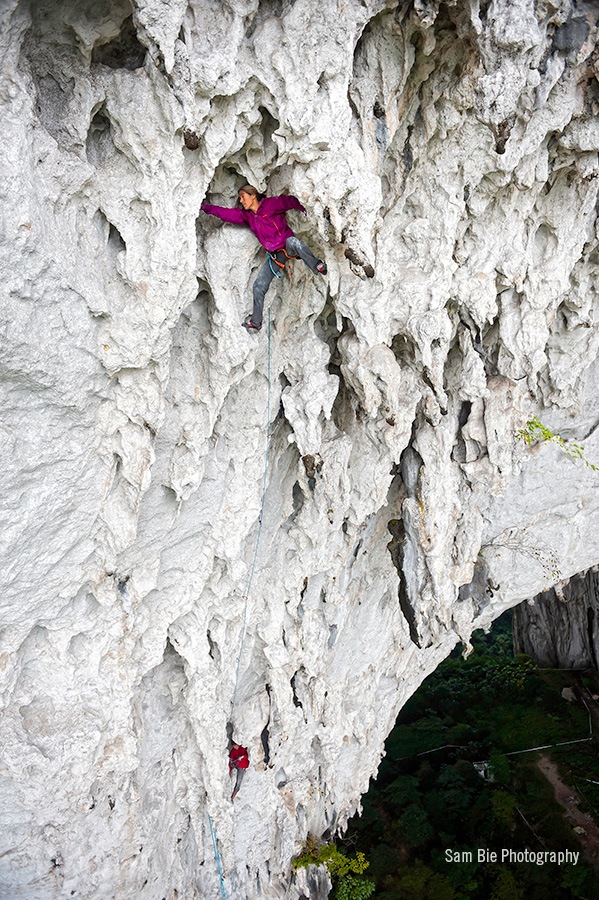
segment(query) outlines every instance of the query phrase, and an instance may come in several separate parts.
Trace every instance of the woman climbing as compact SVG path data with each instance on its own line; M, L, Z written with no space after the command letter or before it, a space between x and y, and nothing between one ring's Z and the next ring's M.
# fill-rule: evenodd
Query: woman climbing
M290 229L285 218L285 212L290 209L298 209L305 213L304 208L294 196L282 196L260 199L256 188L250 185L245 185L237 192L242 209L221 207L204 203L200 206L205 213L218 217L225 222L248 225L268 252L268 259L259 272L253 287L253 313L241 324L249 331L260 331L262 324L262 316L265 295L275 274L281 274L288 258L301 258L312 271L326 275L327 265L315 257L310 250Z
M247 748L231 740L231 747L229 755L229 773L232 774L233 770L236 769L236 778L234 788L231 799L233 801L239 790L245 771L249 766L249 758Z

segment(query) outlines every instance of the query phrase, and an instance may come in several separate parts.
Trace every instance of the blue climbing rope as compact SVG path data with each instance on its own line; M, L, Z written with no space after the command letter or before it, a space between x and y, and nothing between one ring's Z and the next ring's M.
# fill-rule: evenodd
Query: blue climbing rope
M242 636L236 669L235 687L231 704L231 719L235 704L239 675L240 664L246 632L247 613L250 591L253 579L256 563L261 532L265 501L270 436L270 403L271 365L271 316L268 308L268 338L267 371L267 406L265 462L264 467L262 497L258 531L248 585L245 596Z
M231 704L231 719L235 703L239 677L240 664L246 632L247 614L250 591L254 574L256 563L261 532L265 501L268 461L269 444L271 436L270 429L270 394L271 372L271 316L268 308L268 342L267 365L267 409L266 432L266 446L261 506L258 531L250 574L245 598L242 636L236 669L235 687ZM219 876L222 900L226 900L226 894L224 885L222 867L215 834L210 814L207 812L215 857Z
M280 265L277 260L275 254L268 252L268 260L271 271L273 275L279 278L283 278L283 269L280 267L278 271L273 268L273 260L278 265Z
M209 813L207 813L209 822L213 846L215 858L217 865L220 883L221 892L223 900L226 900L226 894L223 879L222 867L215 834L212 823L211 818Z

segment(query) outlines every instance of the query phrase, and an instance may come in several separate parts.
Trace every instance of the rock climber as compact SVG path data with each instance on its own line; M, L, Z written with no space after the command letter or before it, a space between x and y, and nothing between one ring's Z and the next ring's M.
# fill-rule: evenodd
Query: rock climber
M233 800L238 793L245 770L249 767L249 758L247 749L235 742L231 740L231 749L229 755L229 772L232 773L234 768L236 769L236 779L234 789L230 799Z
M238 192L239 203L243 209L214 206L206 203L201 204L202 210L227 222L249 226L269 254L253 285L253 312L241 324L250 332L257 332L261 331L263 308L265 295L275 274L281 275L286 261L291 258L301 258L314 273L327 274L327 265L322 261L317 259L303 241L293 234L286 221L285 212L290 209L305 210L296 197L286 195L261 199L256 188L250 185L244 185Z

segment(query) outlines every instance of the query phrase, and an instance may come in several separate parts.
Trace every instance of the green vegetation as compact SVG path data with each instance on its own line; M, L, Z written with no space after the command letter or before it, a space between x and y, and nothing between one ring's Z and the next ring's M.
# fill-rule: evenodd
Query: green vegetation
M314 864L319 865L326 865L333 882L332 900L366 900L373 893L375 886L374 882L363 877L363 873L370 865L363 852L357 852L355 857L350 858L340 852L334 843L324 843L313 837L309 836L300 855L293 860L293 866L294 870Z
M372 900L562 900L599 900L599 885L596 874L579 855L578 864L501 862L501 849L540 851L582 851L582 846L555 799L554 788L538 767L541 752L510 755L515 751L588 737L589 715L579 698L569 703L560 695L566 685L580 698L586 686L598 692L597 673L585 673L586 685L576 673L538 670L527 656L513 657L510 612L498 620L489 636L475 637L473 653L465 660L456 654L442 664L405 706L388 740L378 777L363 801L364 813L351 822L348 838L364 850L372 863L369 873L377 885ZM599 808L599 787L583 779L599 780L597 746L595 740L542 751L558 766L562 780L588 800L585 813ZM497 862L490 857L478 858L478 849L499 853ZM484 768L491 777L484 779L480 771Z
M558 446L561 450L574 459L580 459L588 467L599 472L599 467L589 462L583 455L584 446L573 442L565 441L559 434L551 432L536 416L525 424L527 425L516 434L517 438L524 441L528 446L541 441L551 442Z

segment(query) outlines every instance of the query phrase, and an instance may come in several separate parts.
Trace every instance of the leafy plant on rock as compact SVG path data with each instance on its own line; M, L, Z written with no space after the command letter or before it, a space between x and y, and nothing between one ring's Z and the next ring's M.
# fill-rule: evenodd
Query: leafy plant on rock
M537 417L533 417L516 435L518 439L523 441L529 446L539 442L544 441L553 443L573 459L580 459L589 468L595 471L599 471L599 467L589 462L583 455L584 446L573 442L568 442L558 434L553 432L542 423Z
M313 836L309 835L300 854L292 862L294 871L312 865L326 865L333 882L333 900L366 900L375 891L375 882L362 877L369 864L363 852L357 852L355 857L350 858L340 852L334 842L324 843Z

